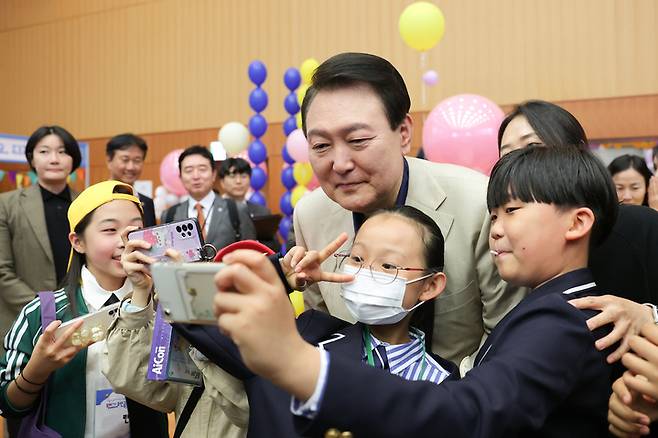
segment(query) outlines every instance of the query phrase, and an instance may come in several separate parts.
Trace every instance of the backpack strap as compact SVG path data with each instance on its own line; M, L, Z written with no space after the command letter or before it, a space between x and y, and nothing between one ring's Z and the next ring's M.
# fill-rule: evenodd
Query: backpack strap
M201 396L205 389L203 384L200 386L195 386L192 391L185 405L177 422L173 438L180 438Z
M234 199L230 198L226 198L227 205L230 219L235 233L235 240L236 242L241 240L240 221L238 212L237 205Z

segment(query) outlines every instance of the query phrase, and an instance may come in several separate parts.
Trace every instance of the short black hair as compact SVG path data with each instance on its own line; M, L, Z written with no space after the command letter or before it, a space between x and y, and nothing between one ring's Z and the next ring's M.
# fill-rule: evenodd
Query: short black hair
M650 179L652 174L645 161L643 158L636 155L624 154L613 159L608 166L608 170L611 176L613 176L619 173L632 168L642 175L645 182L645 188L647 189L643 201L643 205L648 206L648 191Z
M201 155L209 161L211 169L215 170L215 165L213 156L209 149L204 146L200 145L192 145L184 150L178 158L179 172L182 173L182 163L185 158L191 155Z
M538 100L529 100L516 106L513 111L508 114L500 125L498 133L498 148L501 148L502 137L505 130L511 121L516 117L521 115L524 116L537 135L546 146L576 146L583 149L588 149L588 140L584 129L578 120L569 112L563 108L557 105L546 101Z
M146 158L148 147L145 141L140 137L131 133L123 133L125 134L120 134L113 137L109 140L106 146L106 155L111 160L117 150L124 150L130 148L128 147L137 146L143 153L143 157Z
M589 151L573 147L553 147L531 146L505 154L495 165L490 178L487 193L487 203L489 211L504 205L512 199L517 199L523 202L534 202L551 204L559 208L576 208L585 207L591 209L595 217L591 233L590 244L595 245L603 241L613 227L617 214L618 202L615 189L610 175L601 161Z
M37 144L45 137L49 135L57 135L63 143L66 154L72 157L73 161L71 173L75 171L80 166L81 160L81 152L77 141L70 132L59 126L53 125L51 126L42 126L32 133L26 144L25 151L25 155L31 169L35 170L32 164L34 150Z
M246 174L251 176L252 172L251 166L249 164L245 159L238 157L230 157L223 161L222 162L219 169L219 175L220 179L230 174L236 173L237 174Z
M306 135L306 117L310 104L319 92L325 90L333 90L351 87L357 85L367 85L376 93L383 105L391 130L397 129L404 120L410 109L411 102L405 82L396 68L386 59L371 54L361 53L343 53L334 56L321 63L313 75L311 85L307 90L301 107L302 125L303 131Z

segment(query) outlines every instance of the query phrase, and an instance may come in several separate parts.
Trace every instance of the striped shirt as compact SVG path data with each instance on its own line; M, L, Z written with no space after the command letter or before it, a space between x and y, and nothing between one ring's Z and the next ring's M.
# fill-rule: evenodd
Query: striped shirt
M451 374L429 355L424 348L425 339L425 335L421 330L411 327L409 333L411 341L405 344L393 345L380 341L370 333L373 353L373 357L382 364L383 360L376 349L377 346L382 345L385 347L388 363L390 373L408 380L424 380L439 384ZM366 362L366 348L364 344L363 355L362 360Z

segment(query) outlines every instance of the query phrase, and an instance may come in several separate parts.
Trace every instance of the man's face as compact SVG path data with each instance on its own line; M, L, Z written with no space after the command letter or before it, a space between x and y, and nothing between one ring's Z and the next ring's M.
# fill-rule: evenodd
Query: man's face
M232 167L228 173L220 181L223 192L228 196L236 200L240 201L244 200L246 194L250 186L250 177L248 173L237 173Z
M124 149L115 151L112 158L108 158L107 165L110 172L110 179L117 180L132 185L139 179L143 168L144 160L144 153L138 146L134 145Z
M193 154L184 158L181 164L181 180L185 188L189 193L192 198L198 201L205 197L212 189L216 174L215 170L207 158L198 154Z
M381 208L393 206L402 180L403 166L402 156L410 150L412 122L408 115L398 128L391 130L382 102L374 91L365 84L335 90L319 92L312 101L306 115L306 123L310 162L322 188L329 197L346 209L354 212L369 213Z

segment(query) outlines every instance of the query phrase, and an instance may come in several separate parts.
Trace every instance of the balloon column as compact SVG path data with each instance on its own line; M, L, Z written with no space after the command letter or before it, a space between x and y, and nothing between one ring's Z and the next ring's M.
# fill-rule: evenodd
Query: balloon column
M291 201L291 190L295 187L294 170L293 165L295 161L289 154L287 145L284 145L282 153L285 164L284 168L281 174L281 181L287 191L282 195L280 202L280 208L284 215L279 225L279 234L284 244L287 242L289 231L292 225L292 215L293 209ZM294 68L290 68L285 71L283 79L285 86L289 90L289 94L284 98L284 108L289 115L283 125L284 134L288 136L297 129L297 121L295 115L299 113L300 109L299 101L295 91L300 85L301 81L301 76L299 71Z
M254 165L252 169L251 182L251 187L254 191L249 200L252 202L262 205L266 205L266 199L260 191L264 186L267 180L267 175L261 164L267 160L267 151L265 146L260 139L265 133L268 127L267 122L262 113L268 105L268 98L267 94L261 87L267 76L267 71L265 66L261 61L255 60L249 64L248 71L249 78L257 86L251 92L249 96L249 103L252 110L256 113L249 119L249 130L254 139L248 149L248 155L250 160Z
M155 195L153 200L156 217L160 217L163 212L168 208L178 203L187 193L180 178L178 163L178 158L184 149L177 149L168 153L161 162L160 169L160 180L162 184L155 189Z

